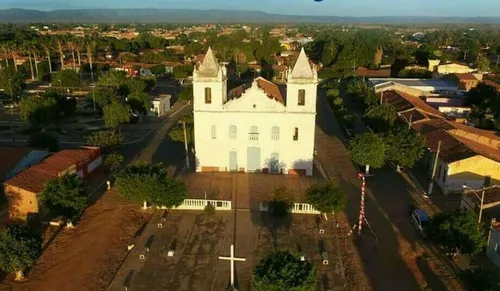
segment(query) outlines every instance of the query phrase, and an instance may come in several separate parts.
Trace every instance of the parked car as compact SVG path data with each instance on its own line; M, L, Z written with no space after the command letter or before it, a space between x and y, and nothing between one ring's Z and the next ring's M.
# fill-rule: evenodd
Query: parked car
M411 212L411 221L415 226L420 233L421 235L425 237L425 228L429 222L430 220L428 215L424 210L417 208Z

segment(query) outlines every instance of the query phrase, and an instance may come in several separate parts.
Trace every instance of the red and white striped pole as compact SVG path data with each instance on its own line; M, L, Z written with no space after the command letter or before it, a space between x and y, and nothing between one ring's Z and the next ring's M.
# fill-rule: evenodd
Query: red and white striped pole
M358 176L362 179L361 194L360 209L358 225L358 235L361 235L362 225L365 215L365 185L366 187L365 175L361 173Z

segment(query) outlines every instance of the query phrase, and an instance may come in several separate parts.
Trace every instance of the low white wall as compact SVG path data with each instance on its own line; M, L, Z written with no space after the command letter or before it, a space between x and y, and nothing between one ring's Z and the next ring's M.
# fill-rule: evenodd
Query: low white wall
M220 200L190 199L185 199L181 205L177 207L173 208L175 209L184 210L204 210L205 206L208 204L210 204L215 207L216 210L231 210L231 201L224 200Z
M321 213L309 204L305 203L294 203L294 204L291 209L291 213L304 214L319 214ZM261 203L260 204L260 211L268 212L268 205Z

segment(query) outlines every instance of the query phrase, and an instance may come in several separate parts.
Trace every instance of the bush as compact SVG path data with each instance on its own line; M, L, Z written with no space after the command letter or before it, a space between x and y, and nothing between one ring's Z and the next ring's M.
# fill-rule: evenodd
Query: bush
M204 213L207 215L214 215L216 211L215 207L210 203L209 203L205 206L204 211Z

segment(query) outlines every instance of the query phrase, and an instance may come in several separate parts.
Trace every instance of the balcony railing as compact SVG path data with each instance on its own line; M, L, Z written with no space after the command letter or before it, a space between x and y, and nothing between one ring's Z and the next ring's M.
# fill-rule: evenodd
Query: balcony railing
M249 133L249 140L254 141L260 140L259 139L259 134L257 133Z

